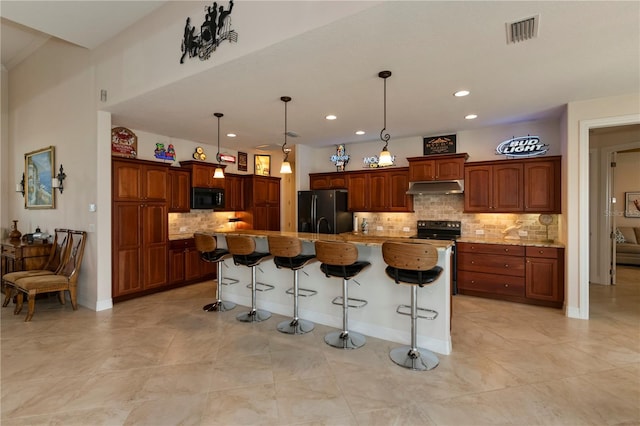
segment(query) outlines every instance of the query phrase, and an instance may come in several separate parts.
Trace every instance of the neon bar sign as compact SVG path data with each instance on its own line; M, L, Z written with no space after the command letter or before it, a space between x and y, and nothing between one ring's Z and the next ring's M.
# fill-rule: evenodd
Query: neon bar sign
M544 155L548 152L549 145L542 143L538 136L531 136L529 135L525 137L515 137L499 144L496 149L496 155L505 155L509 157L531 157Z

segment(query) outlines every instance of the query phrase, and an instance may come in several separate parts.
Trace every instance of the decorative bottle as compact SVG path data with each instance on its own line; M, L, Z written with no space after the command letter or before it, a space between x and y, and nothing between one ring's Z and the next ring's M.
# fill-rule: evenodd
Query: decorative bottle
M367 234L368 232L368 226L369 226L367 221L366 218L363 218L362 220L361 229L363 234Z

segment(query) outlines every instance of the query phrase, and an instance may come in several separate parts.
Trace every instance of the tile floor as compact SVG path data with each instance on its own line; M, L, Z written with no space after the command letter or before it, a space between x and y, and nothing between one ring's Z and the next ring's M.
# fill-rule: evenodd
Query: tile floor
M341 351L325 345L322 338L330 328L318 324L314 332L299 337L278 333L274 327L285 317L275 315L266 322L251 325L234 320L243 307L222 314L203 312L200 307L209 302L215 284L208 282L118 304L111 310L99 312L59 305L55 298L38 301L32 323L23 323L24 315L14 316L10 307L1 310L1 425L21 425L486 425L640 425L640 268L619 268L619 285L612 287L593 286L591 290L591 321L568 319L558 310L462 296L454 296L453 355L440 357L440 366L429 372L411 372L390 362L387 351L397 344L369 337L366 346L354 351Z

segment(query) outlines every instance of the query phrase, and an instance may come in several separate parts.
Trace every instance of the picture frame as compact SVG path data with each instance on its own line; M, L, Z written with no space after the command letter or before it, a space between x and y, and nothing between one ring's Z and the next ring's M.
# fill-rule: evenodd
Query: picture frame
M640 218L640 191L638 192L625 192L625 207L624 216L632 218Z
M55 208L55 192L52 186L52 181L55 171L54 165L55 161L55 146L50 146L45 148L30 152L25 154L25 180L24 184L25 196L25 208L30 209L51 209Z
M256 175L270 176L270 171L271 155L264 155L254 154L254 171Z
M248 171L248 154L245 152L238 152L238 171Z
M423 155L443 154L447 154L456 153L456 142L457 134L450 134L446 135L427 137L423 137Z

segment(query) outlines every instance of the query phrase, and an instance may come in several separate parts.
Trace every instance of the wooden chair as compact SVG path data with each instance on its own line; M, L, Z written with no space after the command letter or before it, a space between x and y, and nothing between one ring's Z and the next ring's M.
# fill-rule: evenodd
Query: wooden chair
M429 320L433 320L438 316L438 312L430 309L419 308L417 300L417 288L434 282L441 276L443 269L437 265L438 259L437 248L432 244L421 242L407 242L387 241L382 244L383 259L388 266L385 270L386 274L398 284L406 284L411 285L411 305L400 305L395 312L411 316L411 345L392 349L389 355L393 362L405 368L413 370L429 370L436 367L439 363L437 356L432 352L426 349L417 347L417 318L423 318ZM402 309L410 309L409 314Z
M16 280L14 287L17 291L17 301L14 314L18 314L22 311L24 293L28 298L28 311L25 321L27 322L32 319L35 309L35 298L37 294L44 293L58 292L58 296L61 304L65 304L65 297L64 292L68 290L73 310L77 310L77 282L84 251L86 240L86 232L69 230L69 249L67 255L58 271L52 275L46 275L27 277Z
M222 264L225 259L231 257L230 251L224 249L218 248L216 240L213 235L201 232L195 232L194 237L196 250L200 251L200 256L203 261L212 263L216 263L217 269L217 279L216 302L204 305L203 310L210 312L213 311L223 312L233 309L236 305L235 303L221 300L222 270ZM239 280L230 279L233 284Z
M69 229L56 229L54 235L54 239L48 260L42 269L21 271L17 271L5 274L2 278L2 283L5 293L5 298L3 303L3 307L7 306L13 295L15 283L18 279L34 276L49 275L55 274L59 269L68 253L69 246Z

